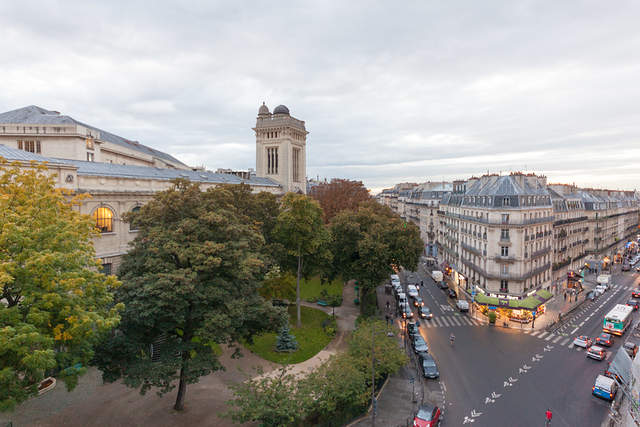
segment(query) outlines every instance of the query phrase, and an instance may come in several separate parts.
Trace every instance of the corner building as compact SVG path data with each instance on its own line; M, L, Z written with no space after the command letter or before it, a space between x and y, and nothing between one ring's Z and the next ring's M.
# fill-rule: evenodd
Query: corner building
M441 225L439 236L445 267L454 272L454 282L468 291L475 290L474 285L487 295L521 299L534 290L548 288L551 282L551 272L553 212L551 197L546 186L546 177L529 174L513 173L507 176L488 175L463 181L454 181L452 192L443 198L440 211Z

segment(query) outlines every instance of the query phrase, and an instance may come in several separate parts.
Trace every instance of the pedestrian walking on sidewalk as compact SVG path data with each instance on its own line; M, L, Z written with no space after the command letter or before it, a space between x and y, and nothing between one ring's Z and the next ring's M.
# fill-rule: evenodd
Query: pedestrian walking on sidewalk
M566 302L567 296L566 291L564 294L564 299Z

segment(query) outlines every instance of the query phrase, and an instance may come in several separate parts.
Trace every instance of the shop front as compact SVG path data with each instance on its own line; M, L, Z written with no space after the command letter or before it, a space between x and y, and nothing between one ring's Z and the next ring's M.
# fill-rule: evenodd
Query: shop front
M488 315L489 311L495 310L499 318L507 319L513 322L524 324L532 322L537 318L546 312L546 302L551 299L553 295L547 290L540 289L529 293L526 297L522 298L514 297L507 298L491 295L493 294L478 294L475 299L479 311L485 315Z

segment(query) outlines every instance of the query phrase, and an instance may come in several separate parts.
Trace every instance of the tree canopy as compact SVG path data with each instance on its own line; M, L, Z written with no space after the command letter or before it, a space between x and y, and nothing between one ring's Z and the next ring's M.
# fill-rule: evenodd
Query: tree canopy
M37 392L37 385L47 374L56 374L66 382L68 390L75 386L77 379L94 355L94 347L102 335L118 324L121 305L114 305L112 292L119 284L115 277L100 273L91 238L97 235L92 219L75 209L80 199L61 189L55 189L53 177L48 177L46 167L33 164L29 169L0 160L0 304L0 410L10 409Z
M332 252L334 256L333 268L337 274L358 280L361 292L362 312L367 313L366 296L372 292L375 288L393 272L393 267L402 266L410 270L416 269L423 246L419 231L415 225L404 221L387 207L381 205L374 201L361 203L356 212L344 211L334 217L330 224L330 230L332 238Z
M274 231L276 238L285 250L287 255L284 259L283 267L290 271L296 271L296 290L297 326L301 327L300 304L300 280L303 274L303 263L307 261L310 266L326 265L331 256L329 249L329 234L322 221L322 210L317 202L306 196L292 193L288 193L282 198L281 206ZM295 264L287 260L294 259ZM308 267L307 272L312 271Z
M369 191L361 181L355 181L351 180L334 178L329 182L325 182L312 187L310 191L310 196L318 201L323 211L323 217L326 224L340 212L344 210L348 210L355 211L360 203L371 199Z
M215 344L231 344L243 338L248 340L256 332L276 329L282 324L284 312L265 302L258 292L258 282L264 272L264 239L262 233L266 220L251 216L260 210L253 209L265 199L237 186L223 186L203 191L195 184L178 179L173 188L158 194L136 214L139 232L130 251L124 258L119 274L124 284L117 294L117 299L127 304L119 331L103 344L98 364L106 382L122 378L127 386L139 388L142 394L154 386L161 394L173 390L178 379L178 391L174 408L182 410L187 384L197 382L200 377L222 368L215 350Z

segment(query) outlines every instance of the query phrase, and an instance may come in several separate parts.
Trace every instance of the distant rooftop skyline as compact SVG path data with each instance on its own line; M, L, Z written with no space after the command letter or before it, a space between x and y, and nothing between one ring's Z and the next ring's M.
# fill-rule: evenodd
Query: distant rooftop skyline
M490 172L521 170L545 174L550 182L572 183L585 188L640 189L640 112L635 101L639 99L640 37L636 36L640 2L624 1L611 4L580 1L546 3L497 1L490 3L382 3L330 1L318 3L200 3L196 5L159 1L150 9L147 4L117 0L102 4L79 2L7 2L0 17L0 81L0 113L32 104L54 110L166 153L190 165L217 168L246 169L255 166L255 137L251 129L263 100L270 109L284 103L295 117L305 121L308 132L307 170L309 177L337 177L360 180L375 193L399 182L443 181Z

